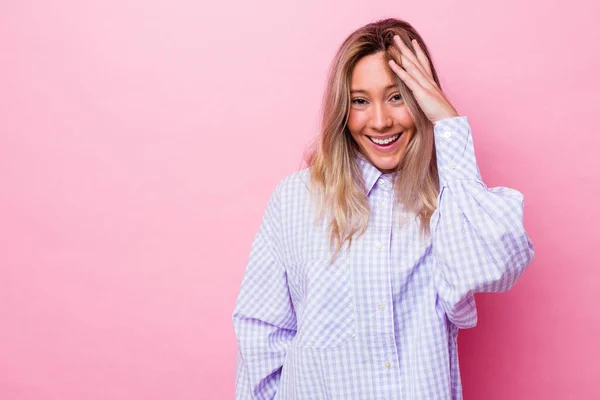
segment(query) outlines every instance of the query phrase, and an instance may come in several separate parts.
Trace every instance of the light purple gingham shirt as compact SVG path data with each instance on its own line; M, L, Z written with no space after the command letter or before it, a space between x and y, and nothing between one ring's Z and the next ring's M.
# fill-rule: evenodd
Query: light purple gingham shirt
M437 208L431 219L431 237L420 238L418 221L392 200L391 174L383 174L361 156L356 159L361 168L371 211L368 230L332 263L328 263L329 232L326 222L314 226L316 208L310 202L308 169L297 171L282 180L271 195L260 227L254 239L233 315L233 324L238 343L236 382L236 399L326 400L462 399L462 390L457 349L458 329L474 327L478 319L473 292L503 292L510 289L534 257L533 245L523 226L523 194L507 187L488 188L482 181L476 161L468 117L462 116L440 120L433 126L441 187ZM404 216L406 222L401 229L396 222Z

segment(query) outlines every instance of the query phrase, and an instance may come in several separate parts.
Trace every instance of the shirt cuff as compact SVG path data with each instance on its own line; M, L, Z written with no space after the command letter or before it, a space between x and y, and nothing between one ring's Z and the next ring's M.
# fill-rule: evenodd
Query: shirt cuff
M444 185L450 182L458 180L476 180L481 182L482 180L475 156L473 142L470 125L466 116L459 116L443 119L435 122L434 127L434 136L440 185Z

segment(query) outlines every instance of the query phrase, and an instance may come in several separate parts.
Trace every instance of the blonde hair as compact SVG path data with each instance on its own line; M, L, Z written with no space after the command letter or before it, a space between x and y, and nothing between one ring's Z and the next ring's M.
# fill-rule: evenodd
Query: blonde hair
M335 246L334 259L345 242L350 248L354 234L362 235L366 231L371 213L360 168L355 161L359 148L346 127L351 106L350 85L353 68L362 57L384 51L386 62L394 57L398 60L399 53L393 41L393 36L398 35L409 48L414 51L411 40L416 39L429 60L431 56L422 38L410 24L401 20L391 18L370 23L354 31L340 46L331 65L322 103L319 134L315 148L305 158L310 171L311 191L318 205L318 219L323 220L324 210L328 211L330 235L330 248ZM429 221L437 206L436 201L439 191L439 184L432 123L428 120L418 105L410 89L394 74L408 111L415 125L416 131L393 175L396 200L420 218L420 231L422 236L429 235ZM429 62L435 82L441 87L433 62Z

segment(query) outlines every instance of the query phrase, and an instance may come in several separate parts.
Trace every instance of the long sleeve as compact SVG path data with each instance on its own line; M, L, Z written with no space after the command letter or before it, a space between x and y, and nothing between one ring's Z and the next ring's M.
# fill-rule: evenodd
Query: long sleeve
M438 297L450 321L460 328L474 327L477 322L477 313L473 292L504 292L511 288L534 257L533 245L523 226L523 215L524 199L522 194L516 190L504 187L488 188L482 181L475 157L472 136L467 117L463 116L440 120L434 126L434 132L440 188L436 210L430 221L435 274L435 283Z
M289 345L296 333L296 317L288 290L286 273L282 263L281 242L280 200L277 188L270 197L260 228L254 238L245 272L232 318L238 345L238 351L236 361L236 400L263 399L273 399L277 391L284 359Z

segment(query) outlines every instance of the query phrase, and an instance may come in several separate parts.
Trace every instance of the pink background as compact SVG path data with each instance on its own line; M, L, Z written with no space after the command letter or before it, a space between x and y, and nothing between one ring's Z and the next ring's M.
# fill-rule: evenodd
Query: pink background
M302 154L314 135L326 71L338 45L352 30L372 20L393 16L411 21L429 44L445 89L456 108L471 121L480 169L488 186L509 186L523 191L526 201L525 223L536 247L536 259L513 290L505 294L478 295L479 326L460 332L460 358L466 399L600 399L600 232L596 206L600 194L598 125L600 81L598 1L468 1L406 2L392 1L216 2L172 0L65 0L57 2L19 0L0 2L0 399L233 399L236 343L230 319L253 237L272 189L281 178L301 167Z

